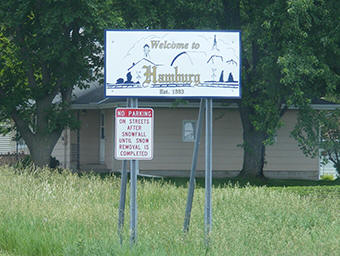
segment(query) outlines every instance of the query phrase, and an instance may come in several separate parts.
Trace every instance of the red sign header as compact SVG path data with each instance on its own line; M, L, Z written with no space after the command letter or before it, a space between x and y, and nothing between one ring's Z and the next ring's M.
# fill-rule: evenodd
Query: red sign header
M120 108L116 110L116 117L124 117L141 118L149 118L153 116L153 112L152 109L147 108L145 109L141 108L135 109L130 108L126 109L122 108Z

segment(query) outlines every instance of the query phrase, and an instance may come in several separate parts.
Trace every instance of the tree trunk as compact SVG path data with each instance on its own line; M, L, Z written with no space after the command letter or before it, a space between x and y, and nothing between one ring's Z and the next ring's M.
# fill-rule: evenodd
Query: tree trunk
M332 162L334 163L334 166L339 177L340 175L340 162L338 158L336 162Z
M48 131L48 112L46 111L51 103L52 100L48 98L36 103L37 107L37 112L36 116L37 120L36 130L33 132L28 122L24 121L24 119L16 112L12 112L11 116L16 124L16 127L20 134L23 138L30 151L31 158L34 164L39 167L44 167L49 165L50 160L50 156L62 132L62 128L51 131L53 132Z
M30 151L31 158L33 162L36 166L41 167L49 166L50 161L50 157L56 143L61 134L61 132L53 132L55 133L48 135L50 136L45 136L37 134L34 135L34 140L31 142L26 143Z
M248 107L240 106L240 110L242 123L243 127L243 141L244 145L243 166L239 176L244 177L254 178L255 177L260 178L264 178L263 171L264 164L265 160L265 147L264 142L267 136L263 131L257 131L254 126L253 126L249 117L251 109Z

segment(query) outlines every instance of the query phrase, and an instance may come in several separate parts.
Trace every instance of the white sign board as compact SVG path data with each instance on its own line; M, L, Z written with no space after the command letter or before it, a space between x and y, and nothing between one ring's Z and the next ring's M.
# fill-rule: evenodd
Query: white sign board
M105 96L159 97L206 97L241 98L241 74L240 31L152 31L148 30L142 31L116 31L106 30L105 35Z
M115 113L115 158L118 160L152 160L153 156L153 118L154 116L153 109L149 108L116 108Z

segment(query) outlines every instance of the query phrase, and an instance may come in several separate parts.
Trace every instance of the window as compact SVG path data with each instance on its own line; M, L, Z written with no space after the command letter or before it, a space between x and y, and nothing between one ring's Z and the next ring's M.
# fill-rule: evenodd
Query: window
M104 129L105 125L104 121L105 123L105 118L104 113L100 113L100 138L103 139L105 138L105 131Z
M184 120L183 123L182 138L183 142L193 142L195 141L196 131L196 121L194 120Z

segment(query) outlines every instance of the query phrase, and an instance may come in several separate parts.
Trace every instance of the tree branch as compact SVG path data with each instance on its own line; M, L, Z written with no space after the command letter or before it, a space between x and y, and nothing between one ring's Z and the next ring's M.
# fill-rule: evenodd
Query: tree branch
M0 86L0 99L5 96L5 92Z
M279 114L281 118L282 117L288 109L288 106L285 104L283 108L282 107Z
M26 143L31 143L33 139L34 134L29 127L28 123L24 121L20 115L14 111L11 113L11 117L15 123L20 133L23 137Z
M34 70L31 59L30 58L27 53L28 53L28 49L25 46L25 41L22 35L21 30L19 25L17 28L16 26L16 33L18 40L21 45L20 49L21 55L22 55L25 62L28 67L28 68L27 72L26 72L30 88L35 87L36 87L36 82L34 76Z
M61 90L62 102L65 103L70 103L72 95L73 87L74 86L69 86L71 87L68 87L63 90Z
M42 66L42 81L45 86L47 86L50 82L51 81L50 77L50 73L48 71L47 66L48 65L44 64Z

